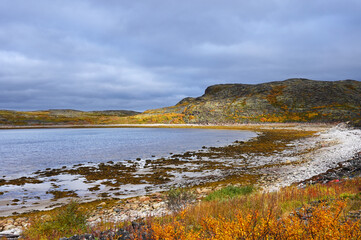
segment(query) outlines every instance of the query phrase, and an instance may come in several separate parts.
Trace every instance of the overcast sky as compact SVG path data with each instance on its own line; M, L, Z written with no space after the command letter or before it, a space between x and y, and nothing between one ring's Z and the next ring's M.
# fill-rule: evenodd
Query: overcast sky
M207 86L222 83L242 83L253 84L299 77L321 80L361 79L361 0L175 0L0 0L0 109L27 110L66 108L85 110L126 109L142 111L148 109L173 105L186 96L201 96Z

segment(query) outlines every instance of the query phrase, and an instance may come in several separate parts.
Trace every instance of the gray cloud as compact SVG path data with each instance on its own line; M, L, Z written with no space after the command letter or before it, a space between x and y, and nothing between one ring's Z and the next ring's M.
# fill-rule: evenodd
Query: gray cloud
M187 96L200 96L208 85L220 83L257 83L280 80L292 77L304 77L323 80L361 79L361 29L360 2L355 0L338 1L334 0L298 1L282 0L230 1L210 0L186 1L164 0L141 1L51 0L26 1L22 0L2 0L0 6L0 109L32 110L54 108L72 108L85 110L102 109L128 109L141 110L172 105Z

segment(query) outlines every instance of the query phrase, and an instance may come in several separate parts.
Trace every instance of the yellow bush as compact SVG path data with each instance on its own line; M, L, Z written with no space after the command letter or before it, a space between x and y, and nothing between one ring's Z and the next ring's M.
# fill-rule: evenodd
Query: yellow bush
M190 228L185 224L184 217L177 219L175 218L172 222L165 224L154 224L152 228L155 239L215 239L229 240L234 239L359 239L361 236L360 222L342 219L342 212L346 205L345 201L338 201L330 205L322 204L312 208L296 211L286 217L279 219L270 209L265 216L260 216L259 212L256 211L245 214L240 211L237 212L234 218L228 219L222 216L203 218L199 229L194 229ZM185 215L188 213L184 212L181 214Z

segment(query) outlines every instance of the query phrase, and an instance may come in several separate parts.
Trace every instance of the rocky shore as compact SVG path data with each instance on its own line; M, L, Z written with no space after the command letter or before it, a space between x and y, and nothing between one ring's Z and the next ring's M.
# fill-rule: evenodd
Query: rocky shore
M102 223L114 223L126 221L133 223L131 227L140 226L138 222L149 217L156 216L162 216L173 213L168 206L167 198L165 193L155 193L150 195L109 202L106 200L97 204L93 211L90 212L87 221L90 227ZM30 217L11 217L1 220L0 221L0 240L3 236L8 239L17 239L20 237L21 233L30 223ZM63 240L68 239L94 239L104 237L104 239L109 239L106 237L118 235L121 233L126 237L129 232L129 227L128 230L120 229L94 233L92 234L78 235L71 238L63 238ZM209 193L213 191L221 188L221 186L216 187L212 187L196 188L192 190L195 196L195 202L199 201ZM122 239L129 239L127 238L119 238Z
M332 169L340 169L343 165L346 170L339 172L347 172L351 162L357 166L357 158L361 151L361 129L357 129L348 127L347 124L340 124L325 131L319 132L310 138L300 140L296 142L293 152L279 153L275 154L275 159L282 159L286 164L274 166L269 168L265 168L262 170L265 174L264 180L265 189L268 191L275 191L283 187L309 179L315 176L321 175L329 171L328 175L331 174Z
M343 180L344 179L352 178L361 176L361 152L358 152L352 159L342 162L338 163L338 166L334 168L330 169L325 172L295 184L301 187L307 184L315 184L319 183L324 184L331 182L338 182Z
M269 188L273 186L279 187L296 184L302 188L305 184L326 183L333 181L341 181L345 178L352 178L361 175L361 146L359 143L361 140L361 130L357 129L350 129L344 125L340 125L305 140L300 139L290 143L293 147L284 149L280 152L276 152L268 156L259 156L252 159L254 161L262 161L267 157L270 164L260 170L263 174L264 178L259 181L261 187ZM167 205L166 193L155 193L144 196L114 201L110 204L106 200L98 203L90 214L88 220L89 226L94 226L102 222L112 222L112 223L138 220L127 228L89 234L82 236L76 236L68 239L94 239L98 237L123 234L125 238L131 233L131 228L140 227L139 220L152 216L161 216L171 213ZM0 237L6 237L9 239L17 239L21 233L23 229L29 225L29 217L13 217L0 220ZM224 182L217 185L196 187L192 189L198 200L199 200L211 192L233 182ZM315 168L316 165L318 169L307 172L309 168ZM284 181L281 185L278 181Z

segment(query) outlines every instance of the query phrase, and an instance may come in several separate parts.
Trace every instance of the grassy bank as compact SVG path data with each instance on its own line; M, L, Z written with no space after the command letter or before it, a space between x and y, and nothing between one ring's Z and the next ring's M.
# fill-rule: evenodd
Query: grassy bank
M91 227L85 225L86 223L82 217L87 214L85 208L75 209L74 205L55 211L46 218L34 220L24 236L25 239L54 239L75 234L88 233L96 234L107 228L127 230L126 234L133 239L138 239L142 236L147 236L151 239L357 239L361 238L360 220L361 204L361 178L347 179L326 184L311 185L304 188L293 186L284 188L276 192L264 193L249 186L241 187L228 187L211 193L205 198L196 203L178 211L171 215L155 218L142 219L142 224L120 223L102 223L97 226ZM118 239L119 235L113 239Z
M251 194L243 194L238 197L230 198L219 198L213 201L202 202L175 215L155 220L150 224L155 239L357 239L361 237L360 223L358 214L361 206L360 184L361 179L357 178L327 185L315 185L300 189L296 187L288 187L273 193L266 193L258 192Z

